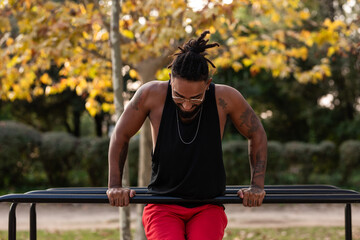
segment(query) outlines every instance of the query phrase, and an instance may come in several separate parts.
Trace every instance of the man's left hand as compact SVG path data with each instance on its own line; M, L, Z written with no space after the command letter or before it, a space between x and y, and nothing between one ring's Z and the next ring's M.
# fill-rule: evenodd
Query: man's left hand
M264 198L266 194L263 188L261 188L256 186L252 186L247 189L240 189L237 194L238 194L239 197L243 199L243 205L246 207L256 207L261 206Z

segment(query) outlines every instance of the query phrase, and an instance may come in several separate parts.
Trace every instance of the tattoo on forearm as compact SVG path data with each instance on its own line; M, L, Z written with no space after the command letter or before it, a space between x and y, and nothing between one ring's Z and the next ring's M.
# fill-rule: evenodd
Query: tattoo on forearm
M221 98L218 99L219 103L219 104L222 108L224 111L226 108L227 104L225 100Z
M257 117L251 110L252 109L247 109L240 117L240 122L241 120L240 127L240 128L245 127L247 132L248 136L250 136L259 129L260 125L259 121Z
M131 101L131 105L134 109L138 111L139 109L139 107L143 91L141 88L136 92L136 93Z
M262 153L258 152L256 157L255 174L264 173L266 169L266 161L262 159L261 154Z
M263 152L259 150L256 154L256 159L254 159L252 158L252 154L250 154L250 160L252 164L252 175L251 184L256 185L257 185L258 181L263 182L265 177L266 165L267 164L266 157L266 153Z
M119 167L121 176L123 175L123 171L125 162L127 157L128 149L128 143L125 143L122 148L119 156Z

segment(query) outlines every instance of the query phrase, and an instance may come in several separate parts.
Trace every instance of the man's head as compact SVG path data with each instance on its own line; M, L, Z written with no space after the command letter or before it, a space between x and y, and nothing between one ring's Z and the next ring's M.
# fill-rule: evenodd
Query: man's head
M217 43L207 44L208 40L204 40L204 37L210 32L205 30L197 40L192 39L179 48L181 52L174 54L174 60L169 66L172 71L171 75L172 95L174 101L178 109L179 114L183 119L190 120L194 118L199 111L205 97L205 93L211 83L211 79L209 79L209 74L208 63L215 68L214 64L210 60L205 57L207 54L206 49L220 45Z
M191 39L181 47L177 47L180 49L180 52L174 54L174 58L171 64L167 67L172 69L171 70L172 77L178 77L192 81L207 81L209 77L209 72L208 63L215 68L214 64L210 60L205 57L207 54L206 49L214 47L220 45L217 43L207 44L209 40L204 40L205 36L211 32L205 30L198 39Z

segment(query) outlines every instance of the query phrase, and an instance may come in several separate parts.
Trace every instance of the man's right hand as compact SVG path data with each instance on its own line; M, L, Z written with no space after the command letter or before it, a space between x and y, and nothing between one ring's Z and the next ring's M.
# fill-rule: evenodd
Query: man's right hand
M125 188L118 187L114 188L108 188L107 192L106 193L108 197L109 201L109 203L113 206L119 207L128 206L129 204L129 199L135 196L136 194L136 192L135 191L128 188Z

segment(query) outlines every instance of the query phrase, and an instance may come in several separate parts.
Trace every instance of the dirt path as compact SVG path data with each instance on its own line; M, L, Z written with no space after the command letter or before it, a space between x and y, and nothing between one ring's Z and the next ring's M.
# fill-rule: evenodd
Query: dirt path
M308 226L344 226L344 205L340 204L311 204L277 205L266 204L259 208L247 208L237 205L226 205L226 212L229 220L228 227L244 228L275 227ZM37 228L52 231L58 230L83 229L118 228L118 210L108 205L102 204L37 204ZM28 230L29 226L29 204L19 204L17 208L17 230ZM7 230L8 224L8 213L10 205L6 203L0 203L0 230ZM352 207L352 219L353 227L360 227L360 205L355 203ZM131 217L134 228L136 219L136 212L133 206Z

